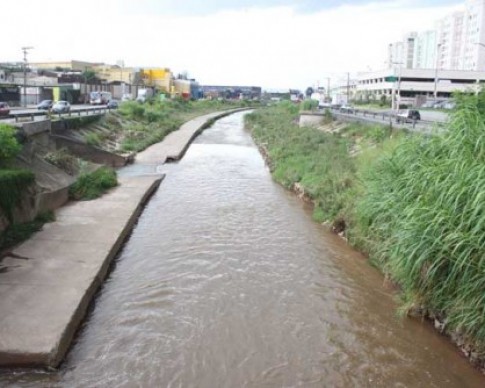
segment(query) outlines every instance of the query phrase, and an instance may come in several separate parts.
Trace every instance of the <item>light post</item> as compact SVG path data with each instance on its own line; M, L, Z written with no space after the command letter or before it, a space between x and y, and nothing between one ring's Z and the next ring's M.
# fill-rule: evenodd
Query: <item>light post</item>
M477 82L476 94L477 96L480 91L480 79L478 79ZM480 42L478 42L474 43L480 46L485 47L485 44ZM478 61L478 66L476 67L479 67L479 56L478 54L477 63Z
M324 77L327 79L327 102L330 102L331 98L330 100L330 79L332 78L328 77Z
M20 48L22 49L24 57L23 60L24 60L23 69L23 94L24 98L23 105L25 107L27 106L26 91L27 84L26 80L27 76L27 67L28 63L27 60L27 56L28 50L33 49L33 47L24 47Z
M439 58L440 54L440 49L442 45L443 44L439 43L437 45L437 54L435 70L434 85L434 101L436 104L438 92L437 90L438 76Z
M398 82L397 93L398 97L396 102L395 93L395 81L393 82L392 97L392 110L399 110L399 105L401 101L400 95L401 89L401 82L402 66L403 62L391 62L391 64L395 65L399 65ZM396 107L396 103L397 101L397 105Z

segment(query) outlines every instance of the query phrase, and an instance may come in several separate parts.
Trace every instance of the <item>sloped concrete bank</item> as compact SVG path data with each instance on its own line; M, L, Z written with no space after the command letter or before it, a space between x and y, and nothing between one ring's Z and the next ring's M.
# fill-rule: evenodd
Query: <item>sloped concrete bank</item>
M56 221L45 225L42 230L10 252L0 263L0 356L0 367L57 367L62 361L89 306L107 273L109 266L132 229L145 204L161 183L165 175L151 174L147 175L121 177L119 186L97 200L82 202L70 203L56 211ZM181 159L194 138L217 119L239 111L253 108L243 108L213 113L198 117L186 123L177 131L173 132L161 142L138 154L135 163L162 164L168 161Z
M56 212L56 221L45 225L42 230L8 254L1 263L0 282L0 366L45 367L55 367L59 365L68 349L75 333L85 314L90 303L105 277L110 264L132 229L145 204L161 183L163 175L152 175L120 179L119 186L101 198L93 201L71 203Z
M251 107L248 107L216 112L200 116L185 123L181 126L179 130L173 132L166 136L162 142L153 145L136 155L135 164L161 165L167 162L176 161L181 159L192 142L203 130L211 125L216 120L231 114L241 111L255 109Z

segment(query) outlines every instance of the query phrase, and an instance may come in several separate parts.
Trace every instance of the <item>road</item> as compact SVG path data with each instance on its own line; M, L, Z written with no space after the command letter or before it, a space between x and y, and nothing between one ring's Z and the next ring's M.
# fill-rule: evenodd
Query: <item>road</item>
M11 108L10 115L9 117L0 117L0 122L4 123L13 124L20 122L33 121L37 121L44 120L46 116L47 111L38 110L35 106L26 107L17 107ZM105 112L107 108L103 105L99 106L94 106L87 104L82 104L80 105L71 105L71 113L57 114L51 114L54 116L80 116L94 114L96 111ZM11 117L17 115L24 115L17 119L13 117ZM34 114L36 116L27 116L30 114Z

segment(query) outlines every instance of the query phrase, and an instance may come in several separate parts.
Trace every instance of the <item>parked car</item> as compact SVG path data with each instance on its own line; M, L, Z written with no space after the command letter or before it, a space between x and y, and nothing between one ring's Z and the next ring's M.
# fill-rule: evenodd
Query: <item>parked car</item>
M117 109L118 107L118 102L116 100L112 100L108 102L107 107L109 109Z
M37 105L37 109L40 110L48 110L52 108L53 106L53 101L51 100L43 100Z
M0 116L8 116L10 113L10 109L9 105L5 102L0 102Z
M52 112L55 113L65 113L70 112L70 106L69 102L60 100L62 101L57 101L52 107Z
M425 102L421 107L422 108L433 108L435 103L432 101L427 101L429 102Z
M403 123L416 121L421 119L420 112L417 110L407 109L405 110L399 111L396 118L397 122L399 123L403 122Z

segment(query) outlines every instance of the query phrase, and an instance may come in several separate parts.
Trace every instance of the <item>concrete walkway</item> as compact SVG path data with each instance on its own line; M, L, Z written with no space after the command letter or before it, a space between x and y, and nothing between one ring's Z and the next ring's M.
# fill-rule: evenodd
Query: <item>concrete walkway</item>
M85 315L89 305L103 281L110 264L134 225L143 205L160 184L163 175L152 174L144 176L125 176L119 179L121 185L97 200L71 203L56 212L56 221L45 225L41 231L15 249L0 262L0 366L26 366L57 367L64 357L77 330ZM197 135L216 119L247 108L212 113L198 117L186 123L177 131L171 133L163 141L152 146L137 155L135 164L160 165L169 160L179 160Z
M0 262L0 366L40 366L55 367L61 362L90 303L106 274L110 264L136 221L144 204L159 185L163 177L159 175L144 176L120 179L120 185L97 200L70 203L56 212L56 221L44 225L43 229L18 247Z
M217 119L242 110L247 110L250 108L240 108L224 111L216 112L201 116L187 122L181 126L179 130L173 132L166 136L162 142L153 145L136 155L135 164L162 165L167 161L181 159L192 141L205 127Z

